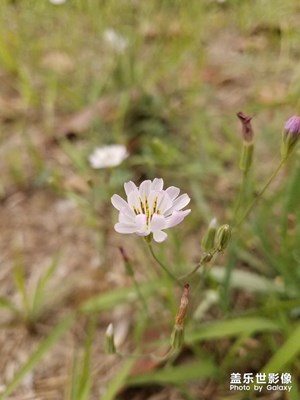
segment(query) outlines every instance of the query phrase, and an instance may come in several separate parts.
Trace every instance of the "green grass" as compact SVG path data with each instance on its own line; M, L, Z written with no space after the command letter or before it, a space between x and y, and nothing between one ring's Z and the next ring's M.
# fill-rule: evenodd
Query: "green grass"
M96 346L115 310L124 304L130 308L130 327L125 353L134 353L168 343L181 293L169 280L158 278L141 237L131 238L117 234L112 228L118 216L109 202L113 193L123 194L123 182L163 176L167 186L177 186L190 195L192 212L181 225L169 231L168 241L154 247L155 253L176 277L187 273L201 257L201 240L210 220L216 216L220 224L233 223L235 205L242 179L238 164L242 143L236 112L241 111L254 115L255 148L254 161L243 211L264 185L280 160L281 131L286 118L299 112L299 5L297 0L228 0L223 3L211 0L170 1L152 0L140 2L84 0L68 0L61 6L38 0L2 0L0 6L0 137L2 145L0 195L4 210L13 195L21 192L29 202L36 193L49 193L49 208L53 198L73 200L82 217L82 225L76 228L92 231L104 264L103 271L97 275L101 292L90 286L82 299L74 285L72 298L49 303L46 314L45 293L58 269L57 249L51 255L52 264L41 274L33 294L29 291L30 270L19 264L19 249L10 244L16 268L6 280L0 307L20 329L31 323L39 330L47 314L47 337L37 336L38 347L10 380L1 382L6 387L1 399L21 389L23 376L43 365L42 355L51 355L51 347L65 330L74 329L73 335L78 351L73 355L68 390L61 398L74 399L98 399L100 392L95 361L101 352ZM217 259L210 272L192 277L190 309L187 318L186 349L160 369L156 366L147 372L130 375L134 363L131 357L114 363L122 365L114 377L108 372L103 399L121 399L120 390L138 385L142 398L147 398L147 387L163 387L180 391L184 399L199 398L206 383L212 384L219 393L228 393L229 377L231 372L292 372L295 385L286 399L300 398L296 382L300 377L299 351L300 257L300 191L299 144L281 172L244 222L234 231L230 246ZM118 167L104 170L92 170L87 157L95 147L109 143L122 143L130 146L131 156ZM119 244L128 251L150 313L145 315L133 280L126 273L119 256ZM86 109L90 111L99 100L103 101L101 108L88 117L83 127L74 133L65 128L67 121ZM106 29L113 29L127 41L125 52L119 52L103 39ZM207 290L215 291L217 300L207 307L200 321L193 318L195 309L205 303ZM75 330L68 321L54 327L60 317L69 313L70 309L80 313ZM85 332L84 315L100 320L89 328L84 340L78 340L78 332ZM111 283L109 272L119 267L120 284ZM162 333L163 337L147 340L150 328ZM91 274L89 283L95 278L83 262L81 274ZM76 177L76 185L67 183L70 176ZM21 299L21 306L14 301L16 291ZM23 233L14 227L14 238ZM62 254L67 245L62 235ZM40 223L38 212L32 226ZM5 334L9 335L9 327L4 323ZM16 289L9 289L14 279ZM218 372L218 365L225 367Z

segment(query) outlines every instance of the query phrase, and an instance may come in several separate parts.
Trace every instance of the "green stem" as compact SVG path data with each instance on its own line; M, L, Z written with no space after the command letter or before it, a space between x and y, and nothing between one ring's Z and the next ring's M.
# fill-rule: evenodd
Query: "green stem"
M152 256L155 260L160 266L169 276L180 288L182 288L182 284L180 282L168 269L159 259L154 252L151 243L147 242L148 247L150 252Z
M263 188L249 206L244 213L239 221L235 224L236 227L242 224L242 223L248 216L249 215L256 204L263 195L273 181L276 177L287 159L287 157L286 157L280 160L280 162L268 180Z
M195 273L202 267L204 267L207 263L208 265L208 261L205 260L205 259L208 254L206 253L200 260L196 266L189 272L187 274L183 275L179 278L181 280L189 278ZM218 251L217 249L214 249L209 253L211 256L210 262L214 256Z
M239 189L239 192L236 204L234 210L234 216L233 220L236 221L237 221L240 209L243 202L244 200L245 202L245 194L248 178L248 174L247 172L243 172L242 179Z

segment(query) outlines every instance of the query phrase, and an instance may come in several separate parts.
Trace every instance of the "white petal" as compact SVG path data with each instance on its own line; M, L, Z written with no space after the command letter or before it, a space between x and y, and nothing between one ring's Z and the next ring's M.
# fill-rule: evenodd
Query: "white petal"
M146 180L142 182L139 188L139 192L143 201L145 200L145 196L149 196L151 186L151 182L150 180Z
M153 233L154 232L158 230L164 229L166 226L165 217L161 215L159 215L155 213L152 218L151 220L150 229Z
M134 224L117 223L116 225L115 223L114 229L119 233L126 234L135 233L136 229L136 225Z
M153 233L153 237L155 241L159 243L164 241L167 237L168 236L165 232L161 231L156 231Z
M128 196L128 202L130 207L133 208L133 206L141 212L142 211L141 208L139 196L139 192L136 188L135 190L131 191Z
M148 197L148 203L151 210L153 210L154 203L157 198L157 201L160 195L161 197L161 192L153 191L151 191Z
M172 186L166 189L166 191L172 201L176 199L178 196L180 192L180 189L176 187Z
M136 216L136 231L143 234L145 233L147 229L146 226L147 219L146 215L142 214Z
M130 192L134 190L135 189L137 189L137 186L131 181L124 183L124 187L126 195L128 196Z
M97 147L89 157L89 161L93 168L106 168L113 167L117 166L123 162L129 155L125 146L123 145L113 144L115 145L108 145Z
M122 198L119 195L115 194L111 197L111 202L116 209L120 211L122 208L128 206L127 202Z
M131 218L132 221L134 221L136 215L132 209L130 208L128 204L127 203L126 207L124 207L121 209L119 213L125 214L126 216Z
M134 224L134 217L135 219L134 215L132 216L127 214L126 212L120 211L119 216L119 222L121 223L130 224Z
M173 203L169 196L166 192L162 191L159 196L157 203L157 211L158 209L161 213L165 213L164 212L172 207Z
M155 178L152 183L151 186L151 190L157 191L161 191L163 189L163 185L164 183L162 178Z
M174 201L172 207L168 210L168 214L169 213L176 210L177 211L178 211L185 207L190 201L190 197L186 194L184 194L180 196L175 200Z
M166 228L174 227L175 226L182 222L186 215L187 216L190 212L192 210L187 210L183 211L174 211L172 215L166 218Z

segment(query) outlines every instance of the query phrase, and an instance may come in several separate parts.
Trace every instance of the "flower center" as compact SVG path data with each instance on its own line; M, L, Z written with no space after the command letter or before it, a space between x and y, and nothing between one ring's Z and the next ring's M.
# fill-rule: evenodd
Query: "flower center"
M160 210L158 209L157 208L158 196L156 196L153 202L153 204L149 205L148 199L146 195L144 200L140 197L139 196L140 208L133 205L133 210L136 215L142 214L146 215L146 225L148 229L151 220L154 214L155 213L160 214Z

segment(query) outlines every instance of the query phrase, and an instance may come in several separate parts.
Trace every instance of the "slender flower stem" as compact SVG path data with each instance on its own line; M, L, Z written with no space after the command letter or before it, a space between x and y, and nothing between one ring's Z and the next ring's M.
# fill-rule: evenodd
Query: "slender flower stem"
M242 180L240 185L239 192L237 200L234 211L234 216L233 220L236 221L238 218L239 212L242 204L245 199L245 193L248 180L248 176L249 176L248 172L244 171L242 176Z
M218 251L217 249L213 249L211 252L204 254L204 255L192 270L186 274L179 277L181 278L178 279L183 280L189 278L195 273L202 267L206 265L210 260L211 261L214 256ZM210 255L209 261L207 259L207 256Z
M147 245L152 256L155 260L160 266L169 276L180 288L182 288L182 284L181 283L168 269L159 259L154 252L153 248L151 243L147 242Z
M287 157L283 158L282 158L280 162L268 180L263 188L249 206L238 222L237 222L235 226L237 227L241 225L243 221L247 218L256 204L263 195L273 181L276 177L287 159Z

